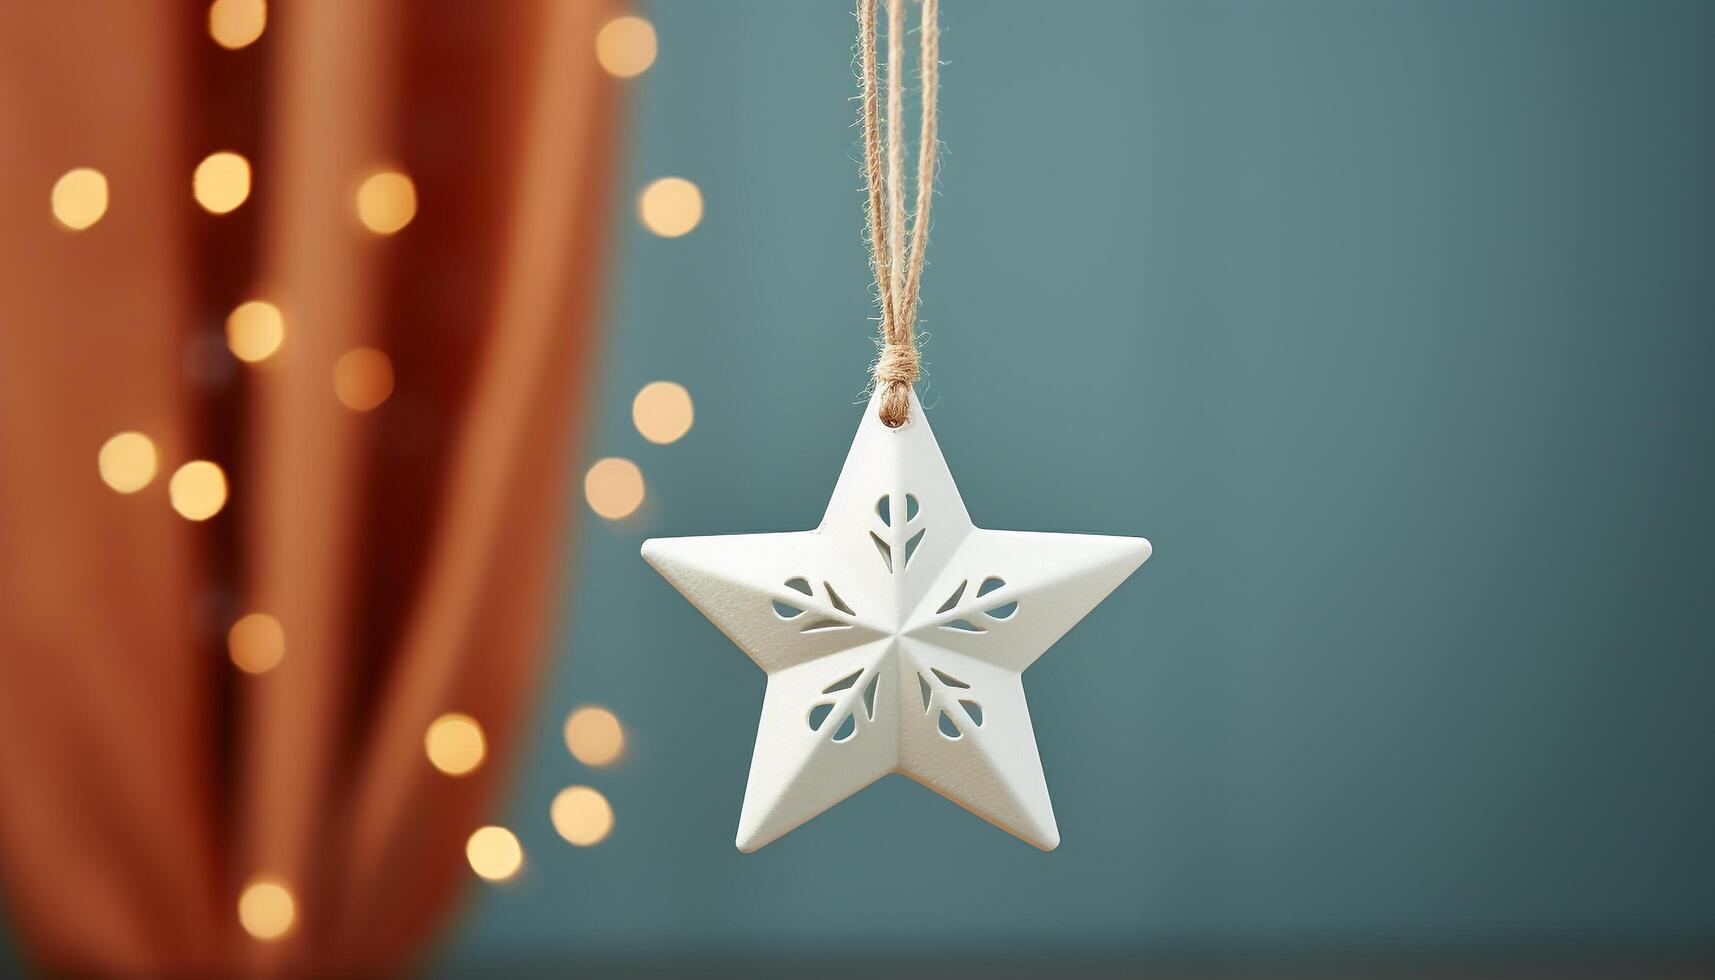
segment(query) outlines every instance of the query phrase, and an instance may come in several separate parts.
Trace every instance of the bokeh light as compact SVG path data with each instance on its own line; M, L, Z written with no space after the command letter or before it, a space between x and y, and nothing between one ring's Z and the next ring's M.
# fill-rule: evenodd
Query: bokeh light
M640 219L647 229L661 237L678 237L687 234L697 226L703 214L703 201L699 188L691 181L678 177L660 178L648 185L640 195L638 204Z
M614 814L608 799L596 789L586 786L571 786L561 791L551 803L550 816L556 831L567 841L577 846L590 846L599 843L609 835L614 824Z
M132 431L117 433L104 443L98 453L98 469L102 480L112 489L123 494L135 493L150 484L157 472L158 460L157 451L152 441L144 434Z
M210 6L208 12L208 27L211 38L222 47L232 50L243 48L258 39L264 31L266 23L266 3L262 0L216 0Z
M228 650L230 659L240 669L251 674L265 673L278 665L285 655L285 634L282 626L276 618L266 613L252 613L239 618L228 631Z
M203 521L219 513L226 503L228 491L225 475L218 465L210 461L198 460L181 465L169 481L169 495L172 507L182 516L193 521Z
M657 37L653 25L646 19L636 16L621 16L610 21L601 28L596 37L597 60L609 74L619 78L630 78L641 74L652 65L657 55Z
M237 909L240 924L247 933L258 940L269 941L278 939L290 931L295 920L295 902L291 890L279 879L264 876L250 879L240 896Z
M671 443L682 437L691 429L694 419L694 408L691 396L685 386L669 381L655 381L644 386L634 398L632 412L634 424L641 435L650 442L661 444Z
M370 411L387 400L394 388L394 374L391 361L387 354L374 348L357 348L347 352L338 359L333 368L333 382L336 396L342 404L356 411Z
M67 172L56 181L51 193L51 205L54 216L65 227L72 230L83 230L93 225L102 218L108 208L109 192L107 179L101 172L92 168L77 168Z
M428 726L425 736L425 749L428 759L435 768L448 775L461 776L476 770L482 763L486 750L484 733L479 723L469 715L458 713L447 713L438 717Z
M239 305L228 317L226 323L227 344L233 355L243 361L253 363L263 361L277 352L284 340L284 318L278 307L266 301L252 300Z
M491 825L482 827L471 834L467 841L466 850L467 860L475 873L486 880L503 881L515 875L523 864L523 852L517 837L505 828Z
M564 737L569 751L578 761L590 766L605 766L617 761L623 753L625 740L623 727L613 712L599 705L585 705L574 710L568 717L564 725Z
M198 203L206 210L215 214L229 213L239 207L249 197L251 186L251 169L247 160L239 154L227 150L209 154L196 168L193 175L193 194Z
M417 197L414 183L407 175L394 171L383 171L371 175L360 186L357 197L358 216L365 227L378 234L389 235L397 232L410 223L417 211Z
M603 458L592 465L585 477L584 486L586 497L591 507L598 515L611 520L621 519L634 512L644 499L645 487L641 472L635 463L623 458Z

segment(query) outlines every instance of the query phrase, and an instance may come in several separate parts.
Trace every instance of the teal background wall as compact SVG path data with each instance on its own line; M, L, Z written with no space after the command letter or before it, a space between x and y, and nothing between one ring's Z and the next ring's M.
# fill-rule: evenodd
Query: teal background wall
M644 536L808 528L817 521L857 422L872 325L860 212L850 14L843 2L654 3L661 57L635 85L625 203L651 178L684 175L705 191L706 219L680 240L650 237L619 203L605 368L595 385L593 454L636 459L650 486L644 513L619 525L588 517L569 551L563 628L511 797L495 815L523 838L527 870L507 886L473 885L441 970L687 956L836 962L1022 955L1118 958L1167 951L1683 948L1715 943L1712 585L1711 337L1715 308L1715 5L1665 2L1136 2L944 4L943 171L925 288L926 403L973 517L985 526L1146 534L1155 558L1026 674L1027 690L1065 843L1043 855L899 777L883 781L754 856L732 848L763 675L637 557ZM611 706L632 738L623 766L592 772L566 754L558 726L583 701ZM696 398L697 426L677 445L650 446L630 426L631 395L659 377L683 382ZM602 846L576 850L553 834L547 803L569 783L594 784L614 802L617 829Z

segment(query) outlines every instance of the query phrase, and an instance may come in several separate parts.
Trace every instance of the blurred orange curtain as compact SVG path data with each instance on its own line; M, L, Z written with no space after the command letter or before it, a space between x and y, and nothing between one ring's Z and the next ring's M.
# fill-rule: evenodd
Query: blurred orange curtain
M611 177L614 85L595 64L595 31L618 10L586 0L336 0L270 4L261 37L233 51L213 42L204 4L85 0L0 3L0 859L6 915L33 961L48 972L109 975L358 974L398 972L416 964L468 881L464 841L494 813L552 624L593 329ZM439 773L425 758L425 729L446 711L472 715L487 733L487 762L464 778ZM285 342L266 360L246 365L225 350L226 315L251 298L278 306ZM140 492L119 494L97 475L97 450L121 431L143 432L158 451L158 473ZM223 149L249 160L251 192L230 214L204 210L191 193L197 163ZM231 487L224 509L204 521L180 517L168 500L174 471L198 458L220 465ZM98 222L78 232L56 222L49 196L63 173L87 166L105 175L109 201ZM271 670L245 674L227 656L227 630L247 613L272 615L284 630L284 657ZM290 931L269 942L241 928L238 897L256 879L279 882L293 897ZM359 221L359 186L381 170L408 176L417 205L398 192L380 232Z

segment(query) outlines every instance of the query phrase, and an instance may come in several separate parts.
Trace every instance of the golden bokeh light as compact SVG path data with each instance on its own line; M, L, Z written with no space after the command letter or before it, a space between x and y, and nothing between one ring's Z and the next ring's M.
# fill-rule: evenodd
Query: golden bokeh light
M585 477L584 486L586 497L591 507L598 515L611 520L621 519L633 513L641 504L646 493L642 473L635 463L623 458L603 458L592 465Z
M667 381L655 381L644 386L635 396L632 408L633 422L640 434L651 443L664 444L675 442L691 429L694 419L694 406L688 390L678 383Z
M672 238L685 235L697 226L703 214L703 200L699 188L689 180L676 177L667 177L655 181L646 187L640 196L638 204L640 219L647 229L659 236Z
M237 908L240 924L247 933L258 940L269 941L279 939L290 931L295 920L295 902L291 890L279 879L263 876L251 879L241 893Z
M387 354L373 348L357 348L347 352L338 359L333 368L333 384L337 399L347 407L357 411L370 411L385 402L394 389L394 374L391 361Z
M609 835L614 824L614 814L608 799L596 789L586 786L570 786L558 793L550 806L550 818L557 832L567 841L577 846L590 846L599 843Z
M213 462L198 460L181 465L169 481L169 495L172 507L182 516L192 521L202 521L214 516L225 506L228 493L227 481L221 468Z
M617 761L623 753L625 740L623 727L612 711L597 705L585 705L574 710L568 717L564 725L564 737L569 751L578 761L590 766L605 766Z
M282 313L274 304L258 299L239 304L226 319L226 334L228 347L238 359L251 363L263 361L278 351L284 340L285 327Z
M208 27L211 38L219 45L230 50L240 49L252 43L260 37L266 25L266 0L216 0L210 6L208 12Z
M227 150L209 154L196 168L193 175L193 193L196 200L205 210L215 214L229 213L243 204L250 194L251 184L251 169L247 160L239 154Z
M461 776L476 770L484 759L486 750L484 733L480 725L473 717L460 713L447 713L438 717L428 726L425 736L425 749L428 759L435 768L448 775Z
M383 171L370 176L360 186L357 197L358 216L365 227L378 234L390 235L402 229L414 218L417 208L417 197L414 183L407 175L394 171Z
M260 674L271 670L281 662L285 653L285 636L282 625L275 617L265 613L252 613L239 618L228 631L228 650L230 658L237 667L250 674Z
M515 875L523 864L523 852L517 837L505 828L491 825L482 827L471 834L467 841L466 850L467 859L474 872L482 878L492 881L503 881Z
M98 469L102 480L112 489L123 494L135 493L150 484L157 472L158 460L156 448L147 436L138 432L129 431L116 434L104 443L98 453Z
M102 218L108 208L109 194L107 178L101 172L92 168L77 168L67 172L56 181L51 193L51 205L54 216L65 227L72 230L83 230L93 225Z
M641 74L653 64L657 55L657 37L653 25L646 19L635 16L621 16L606 23L597 34L596 45L598 61L609 74L619 78L630 78Z

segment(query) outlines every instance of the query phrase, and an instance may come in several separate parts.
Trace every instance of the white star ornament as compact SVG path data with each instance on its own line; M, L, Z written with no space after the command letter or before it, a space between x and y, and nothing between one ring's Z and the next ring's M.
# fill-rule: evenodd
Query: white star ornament
M643 557L767 673L767 686L736 842L742 852L757 850L891 771L906 775L1044 851L1058 846L1059 837L1024 696L1021 673L1145 561L1152 546L1140 537L998 531L973 526L915 393L907 423L895 429L882 424L875 398L865 413L820 526L811 531L650 539L642 545Z

